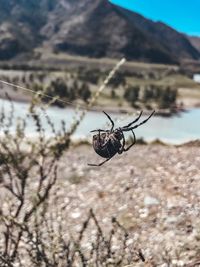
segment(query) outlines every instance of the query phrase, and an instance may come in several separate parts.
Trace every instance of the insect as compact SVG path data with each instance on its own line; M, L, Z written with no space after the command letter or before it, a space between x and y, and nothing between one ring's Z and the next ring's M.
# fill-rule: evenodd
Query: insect
M152 112L148 118L138 124L137 123L134 127L133 124L134 124L138 121L142 115L143 112L141 111L138 117L133 121L127 125L125 126L114 129L114 123L110 116L105 112L103 110L103 112L107 117L111 123L111 125L112 125L110 130L104 130L100 129L90 131L92 132L99 132L93 136L93 147L96 153L102 157L107 159L105 160L99 164L87 164L90 166L101 166L108 161L114 156L118 153L118 154L122 154L123 152L127 152L136 142L136 138L135 134L133 130L137 128L148 121L153 115L155 111ZM133 135L133 142L126 148L125 149L126 142L124 134L124 132L128 132L131 131Z

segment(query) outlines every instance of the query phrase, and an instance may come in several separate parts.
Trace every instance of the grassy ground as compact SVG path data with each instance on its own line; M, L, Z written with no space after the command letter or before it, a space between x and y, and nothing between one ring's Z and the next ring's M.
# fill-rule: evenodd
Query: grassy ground
M41 53L40 64L49 64L54 63L54 64L58 63L63 65L61 66L68 66L69 68L69 63L71 63L72 68L77 65L80 66L82 62L85 66L93 67L106 68L112 68L112 66L116 64L119 60L117 59L104 58L100 59L90 58L78 56L75 56L64 53L54 54L47 50L46 51L42 50L37 50L37 52ZM152 64L141 62L136 62L132 61L130 62L126 62L126 63L123 67L123 69L150 70L148 69L163 70L174 68L172 69L178 69L178 66L174 65L156 64Z

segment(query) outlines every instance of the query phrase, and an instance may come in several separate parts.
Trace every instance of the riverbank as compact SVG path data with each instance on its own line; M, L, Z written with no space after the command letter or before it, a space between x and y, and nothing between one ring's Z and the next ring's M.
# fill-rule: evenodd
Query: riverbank
M172 71L171 75L156 72L159 70L152 69L157 73L156 77L152 76L147 72L141 72L141 78L134 77L140 74L133 72L132 75L125 73L123 77L126 85L122 84L115 87L115 89L111 84L102 92L94 106L90 110L98 112L104 110L110 113L133 113L137 110L147 110L146 114L148 114L148 110L156 109L156 116L168 117L179 114L183 111L200 106L200 85L188 77ZM0 75L2 80L10 82L17 85L21 85L29 90L18 89L11 85L0 82L0 98L5 99L7 93L13 101L26 103L30 102L33 96L32 90L39 88L43 90L50 86L52 81L56 81L56 79L62 79L70 89L74 83L82 85L83 81L81 77L77 72L77 70L59 71L53 71L49 72L41 71L6 70L5 70L0 70ZM130 103L124 97L125 90L128 85L140 88L141 94L143 89L149 86L153 86L163 91L167 86L172 89L176 89L178 92L176 103L172 104L170 109L158 109L159 105L158 100L152 99L144 101L141 99L135 103L135 108L132 108ZM92 94L96 94L95 93L103 82L104 77L101 72L98 72L98 78L94 84L87 80L85 81L89 87ZM68 107L78 104L84 107L88 104L79 98L77 101L73 101L72 105L68 105ZM73 89L77 90L78 87Z
M167 117L154 116L145 124L135 130L135 132L137 139L143 138L145 141L149 142L158 139L165 143L174 144L178 145L189 141L199 139L200 137L200 126L197 122L200 116L200 109L196 108L176 115L169 118ZM67 108L63 109L56 107L50 107L45 110L45 113L39 106L36 109L46 134L47 138L52 136L52 130L48 122L46 115L50 118L57 132L62 131L62 121L65 122L66 129L71 129L71 127L75 122L75 121L80 119L80 112L73 108ZM73 135L73 140L92 140L91 130L102 128L103 129L110 129L110 124L106 116L102 111L100 112L88 111ZM12 132L18 126L18 118L26 120L26 127L25 132L26 136L32 138L37 136L37 129L33 119L29 115L29 104L24 103L14 102L13 104L14 110ZM138 115L138 113L134 112L130 114L126 114L110 113L116 128L126 125L135 119ZM8 100L0 100L0 106L6 117L11 113L11 106ZM151 111L146 111L144 115L140 119L141 122L151 114ZM127 132L126 139L128 139L131 134ZM0 134L4 133L1 126Z
M164 262L168 259L172 266L182 266L198 258L199 244L200 214L199 203L200 199L199 168L200 163L199 150L199 144L193 144L176 147L174 146L150 145L136 145L127 153L118 155L109 162L99 168L94 168L87 166L87 163L99 163L102 159L95 154L91 146L79 146L68 151L60 161L59 168L59 177L57 186L54 190L59 198L60 207L62 207L63 217L66 218L65 227L73 232L80 228L86 217L90 208L93 209L104 232L110 228L110 221L113 216L123 225L130 234L133 245L141 248L146 259L146 266L163 266Z
M1 85L2 85L0 89L0 99L8 99L8 95L12 101L20 103L30 103L32 99L33 95L31 92L25 92L13 87L2 84L0 84ZM116 114L132 114L136 113L138 109L133 108L126 104L127 105L121 106L114 106L102 105L98 104L90 108L91 111L100 112L103 110L109 113ZM168 117L170 117L176 114L178 114L184 111L186 111L186 107L180 105L178 106L177 106L172 109L156 109L156 111L155 116ZM86 103L81 102L78 102L77 105L78 107L79 105L87 107ZM150 111L149 111L144 108L143 115L148 115ZM76 102L72 102L72 107L76 106ZM198 103L194 102L194 107L198 106ZM188 108L191 108L191 100L189 106L188 104ZM71 107L70 104L69 107ZM199 105L200 107L200 102Z

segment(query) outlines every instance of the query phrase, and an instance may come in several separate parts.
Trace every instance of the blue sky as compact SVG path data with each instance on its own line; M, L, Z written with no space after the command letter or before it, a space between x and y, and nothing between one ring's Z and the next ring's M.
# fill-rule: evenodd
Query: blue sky
M164 22L177 30L181 32L187 33L191 35L195 35L200 36L200 0L109 0L112 2L132 10L141 14L148 18L158 21L158 20Z

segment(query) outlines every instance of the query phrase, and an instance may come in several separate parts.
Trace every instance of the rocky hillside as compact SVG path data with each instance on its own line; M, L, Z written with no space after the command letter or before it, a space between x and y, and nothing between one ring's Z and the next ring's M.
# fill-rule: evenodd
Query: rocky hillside
M193 46L200 52L200 37L190 36L188 36L188 38Z
M62 52L70 54L92 57L109 57L116 58L124 56L130 60L144 61L162 63L176 63L183 59L190 59L195 60L200 57L200 53L190 42L186 37L160 22L156 23L143 17L136 13L118 7L105 0L60 0L56 1L52 0L0 0L0 60L5 60L10 59L24 52L31 52L36 48L44 48L51 52L57 53Z

